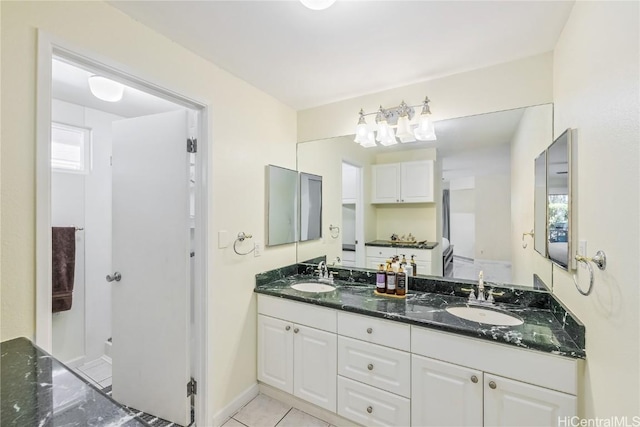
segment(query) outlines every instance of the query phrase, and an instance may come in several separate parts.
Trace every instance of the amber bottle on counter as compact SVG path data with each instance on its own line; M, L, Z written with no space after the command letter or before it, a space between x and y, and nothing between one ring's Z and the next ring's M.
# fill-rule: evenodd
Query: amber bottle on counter
M381 265L380 263L378 271L376 274L376 288L377 292L381 293L385 293L386 291L386 276L385 267L382 263Z
M389 294L395 294L396 292L396 272L394 272L390 264L387 265L386 277L387 281L386 282L386 293Z
M414 276L414 278L417 274L417 265L414 258L415 256L416 255L411 255L411 259L410 262L412 269L412 276Z

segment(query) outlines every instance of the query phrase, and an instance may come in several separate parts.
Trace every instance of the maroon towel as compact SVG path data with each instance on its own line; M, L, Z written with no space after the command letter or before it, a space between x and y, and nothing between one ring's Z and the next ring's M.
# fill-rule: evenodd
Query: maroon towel
M72 305L72 295L74 283L75 263L75 227L52 227L52 312L57 312L70 310Z

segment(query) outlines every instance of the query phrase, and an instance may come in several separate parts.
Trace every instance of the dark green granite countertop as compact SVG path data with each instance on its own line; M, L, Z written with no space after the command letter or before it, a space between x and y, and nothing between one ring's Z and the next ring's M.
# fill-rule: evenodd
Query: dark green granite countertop
M438 242L403 243L386 240L375 240L365 243L365 246L392 247L397 248L424 249L434 249L438 244Z
M461 288L475 285L470 282L423 278L411 278L413 285L405 300L374 295L375 284L367 283L375 274L349 269L342 269L339 275L349 280L335 280L336 290L325 293L309 293L297 291L290 287L295 282L317 280L308 275L300 274L305 269L290 267L257 275L255 292L263 294L360 314L392 320L495 342L572 358L585 358L584 341L584 327L548 293L518 288L494 287L506 293L501 297L496 297L497 301L492 307L512 313L524 320L524 324L517 326L495 326L462 319L447 312L446 308L453 305L464 305L469 302ZM487 290L495 285L487 284Z

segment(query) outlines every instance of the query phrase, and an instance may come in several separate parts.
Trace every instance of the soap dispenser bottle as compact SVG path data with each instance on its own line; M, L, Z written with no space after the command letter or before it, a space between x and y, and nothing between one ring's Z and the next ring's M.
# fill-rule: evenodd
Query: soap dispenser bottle
M386 277L387 281L386 282L386 293L389 294L395 294L396 292L396 272L394 272L390 264L387 265Z
M414 276L414 278L417 274L417 265L414 258L415 256L416 255L411 255L411 259L410 261L412 269L412 276Z
M400 296L404 296L406 293L407 286L407 282L408 278L404 266L401 266L397 273L396 282L396 295Z
M386 276L385 267L383 264L379 264L379 268L377 273L376 274L376 291L380 293L385 293L386 291Z

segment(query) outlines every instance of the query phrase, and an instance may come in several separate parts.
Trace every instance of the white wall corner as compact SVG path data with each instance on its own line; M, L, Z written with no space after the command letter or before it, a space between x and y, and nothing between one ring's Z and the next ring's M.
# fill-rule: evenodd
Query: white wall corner
M242 392L228 404L214 415L213 420L213 426L221 426L239 410L257 396L259 392L258 382L256 382Z

